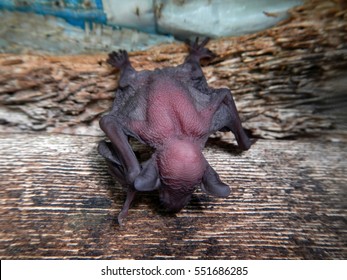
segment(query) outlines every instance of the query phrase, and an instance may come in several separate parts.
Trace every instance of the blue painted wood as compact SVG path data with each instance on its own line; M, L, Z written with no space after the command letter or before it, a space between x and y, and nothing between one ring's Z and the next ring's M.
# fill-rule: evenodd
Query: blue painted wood
M86 23L95 23L106 24L107 20L106 15L103 9L102 0L91 0L90 5L86 6L83 0L68 0L60 1L38 0L17 1L11 0L0 0L0 9L23 12L31 12L44 15L51 15L63 18L68 22L73 25L83 28L85 27Z

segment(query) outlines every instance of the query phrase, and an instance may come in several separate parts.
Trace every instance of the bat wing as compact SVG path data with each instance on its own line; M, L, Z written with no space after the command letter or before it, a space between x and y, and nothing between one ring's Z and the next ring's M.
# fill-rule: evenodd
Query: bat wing
M214 94L217 96L222 97L217 109L212 119L210 129L212 134L217 131L223 131L228 130L232 132L235 137L239 147L243 150L248 150L252 143L248 136L246 134L243 128L239 115L230 90L225 88L219 89L214 89Z

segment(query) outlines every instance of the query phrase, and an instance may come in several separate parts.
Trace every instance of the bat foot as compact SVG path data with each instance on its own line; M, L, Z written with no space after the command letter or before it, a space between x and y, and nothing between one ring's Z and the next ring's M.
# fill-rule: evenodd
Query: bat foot
M217 56L215 54L207 48L205 48L206 44L208 43L210 39L209 38L205 38L202 42L199 43L199 39L198 36L194 42L193 42L189 40L186 41L186 43L189 49L189 53L191 57L194 57L198 59L198 60L205 59L212 59Z
M124 68L130 64L127 51L123 50L119 50L118 52L113 51L108 55L108 59L105 61L109 64L118 69L120 69Z

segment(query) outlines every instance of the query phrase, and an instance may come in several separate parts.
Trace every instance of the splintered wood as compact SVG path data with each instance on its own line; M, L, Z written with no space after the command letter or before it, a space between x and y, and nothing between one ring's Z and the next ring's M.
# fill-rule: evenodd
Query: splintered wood
M266 138L281 138L316 133L331 126L338 121L330 116L329 111L347 105L345 90L347 78L347 23L346 8L341 1L309 1L305 5L292 9L290 18L276 27L254 34L233 38L220 39L211 41L208 47L219 56L204 69L209 85L216 87L229 87L233 93L245 127L255 136ZM16 55L3 53L0 57L0 127L2 131L35 131L60 132L75 134L101 135L98 125L98 118L111 107L117 82L117 73L105 64L106 54L87 56L69 56L57 57L34 54ZM176 65L183 62L186 50L183 44L158 45L146 51L132 53L130 58L137 70ZM341 87L334 86L341 83Z

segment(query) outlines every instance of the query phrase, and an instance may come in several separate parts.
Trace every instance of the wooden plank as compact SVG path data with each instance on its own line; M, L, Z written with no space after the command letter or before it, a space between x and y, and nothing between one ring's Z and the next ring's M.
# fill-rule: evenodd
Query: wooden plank
M239 154L233 143L211 140L205 151L206 157L219 173L224 181L232 186L232 193L228 199L219 199L197 192L192 201L184 210L176 215L167 215L161 210L156 193L149 193L139 196L129 213L125 226L121 228L117 225L116 218L124 200L125 196L119 185L112 182L102 158L95 152L99 137L40 134L0 134L0 255L1 259L194 259L343 259L347 257L346 193L347 173L347 152L345 143L324 142L316 140L285 141L259 140L249 151Z

